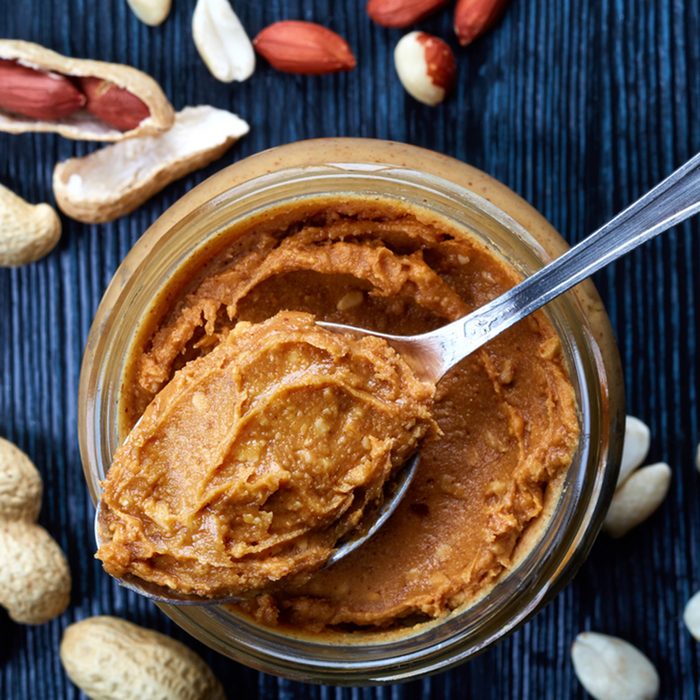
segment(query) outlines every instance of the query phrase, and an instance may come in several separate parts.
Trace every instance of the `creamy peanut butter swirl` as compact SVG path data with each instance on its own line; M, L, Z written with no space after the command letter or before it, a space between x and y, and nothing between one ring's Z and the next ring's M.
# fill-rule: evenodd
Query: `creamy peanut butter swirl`
M210 353L185 365L157 395L117 453L104 484L102 530L105 541L97 553L109 573L121 578L127 573L180 592L212 597L243 594L268 588L281 579L317 569L327 560L340 537L359 525L366 508L381 500L384 483L411 453L431 425L429 407L435 387L418 381L398 354L379 338L350 338L319 328L309 314L282 312L262 324L238 323Z

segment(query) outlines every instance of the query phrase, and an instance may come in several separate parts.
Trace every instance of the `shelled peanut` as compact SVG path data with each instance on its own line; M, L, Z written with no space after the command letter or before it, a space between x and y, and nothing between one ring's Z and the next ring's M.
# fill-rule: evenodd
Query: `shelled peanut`
M367 13L373 21L385 27L398 28L406 27L422 20L447 5L449 0L368 0L366 8Z
M453 52L447 44L436 36L416 31L405 35L397 44L394 54L395 69L405 90L417 100L430 106L434 106L442 102L456 82L457 66Z
M164 22L171 10L171 0L126 0L134 13L141 21L150 26L157 26Z
M589 631L580 633L572 645L571 655L575 672L580 682L595 700L654 700L659 696L660 682L658 672L651 662L641 651L625 640L596 632Z
M66 77L53 73L45 72L24 66L15 61L7 60L0 60L0 109L39 120L58 120L69 116L86 105L86 97L75 84Z
M673 472L668 464L658 463L641 467L648 453L650 445L650 430L642 421L632 416L626 416L624 446L617 485L604 524L604 529L614 538L621 537L653 514L667 496Z
M260 31L253 41L256 51L261 55L276 69L283 72L310 75L319 75L355 69L356 63L355 56L345 39L335 32L319 24L313 22L288 20L273 23Z
M474 41L495 25L504 12L510 0L458 0L454 12L454 31L461 45L466 46Z

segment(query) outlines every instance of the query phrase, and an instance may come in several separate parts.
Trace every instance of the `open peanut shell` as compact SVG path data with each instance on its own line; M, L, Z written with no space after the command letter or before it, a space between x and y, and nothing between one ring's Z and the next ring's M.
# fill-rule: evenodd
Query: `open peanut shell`
M94 78L111 82L118 87L126 90L145 104L149 113L136 127L125 131L121 131L109 125L84 109L80 109L69 116L58 120L44 121L0 110L0 131L12 133L37 132L54 132L73 139L103 141L118 141L138 136L157 134L170 128L174 121L174 110L159 85L148 75L130 66L86 59L77 59L64 56L37 44L19 40L0 40L0 60L15 61L26 68L56 73L71 79Z
M128 214L170 183L222 156L237 140L249 131L249 125L234 113L208 106L186 107L177 113L173 127L165 133L126 141L105 147L83 157L70 159L56 164L53 175L53 189L58 206L68 216L86 223L103 223Z

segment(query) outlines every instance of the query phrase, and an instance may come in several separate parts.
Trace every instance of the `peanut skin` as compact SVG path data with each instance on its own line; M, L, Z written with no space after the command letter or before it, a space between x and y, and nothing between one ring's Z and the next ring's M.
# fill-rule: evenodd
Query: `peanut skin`
M371 19L382 26L388 27L403 28L418 22L445 6L449 0L368 0L366 10Z
M85 105L86 99L79 89L67 78L56 73L37 70L22 65L14 61L0 60L0 110L6 111L39 120L54 121L67 117Z
M318 75L355 69L356 63L355 57L346 41L338 34L319 24L306 21L286 20L273 23L259 32L253 42L256 51L261 55L276 69L283 72L311 75Z
M511 0L458 0L454 14L454 29L460 44L465 46L471 43L493 26L499 20Z
M109 81L93 77L80 78L81 86L87 98L86 109L96 117L110 126L121 131L128 131L135 128L150 115L148 108L140 99L125 89L120 87Z

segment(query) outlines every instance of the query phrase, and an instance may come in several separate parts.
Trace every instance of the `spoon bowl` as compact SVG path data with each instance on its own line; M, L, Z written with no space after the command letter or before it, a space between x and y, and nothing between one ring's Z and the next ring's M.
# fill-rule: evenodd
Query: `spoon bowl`
M383 502L377 508L371 511L366 522L341 540L322 568L328 568L358 548L374 535L392 515L402 500L415 475L420 459L420 455L417 451L394 475L385 485ZM120 585L156 602L183 606L190 605L213 605L232 604L240 602L245 598L239 596L227 596L215 598L179 593L169 588L152 583L131 575L120 578L114 577ZM98 549L103 541L101 531L102 499L97 504L94 522L94 532Z

